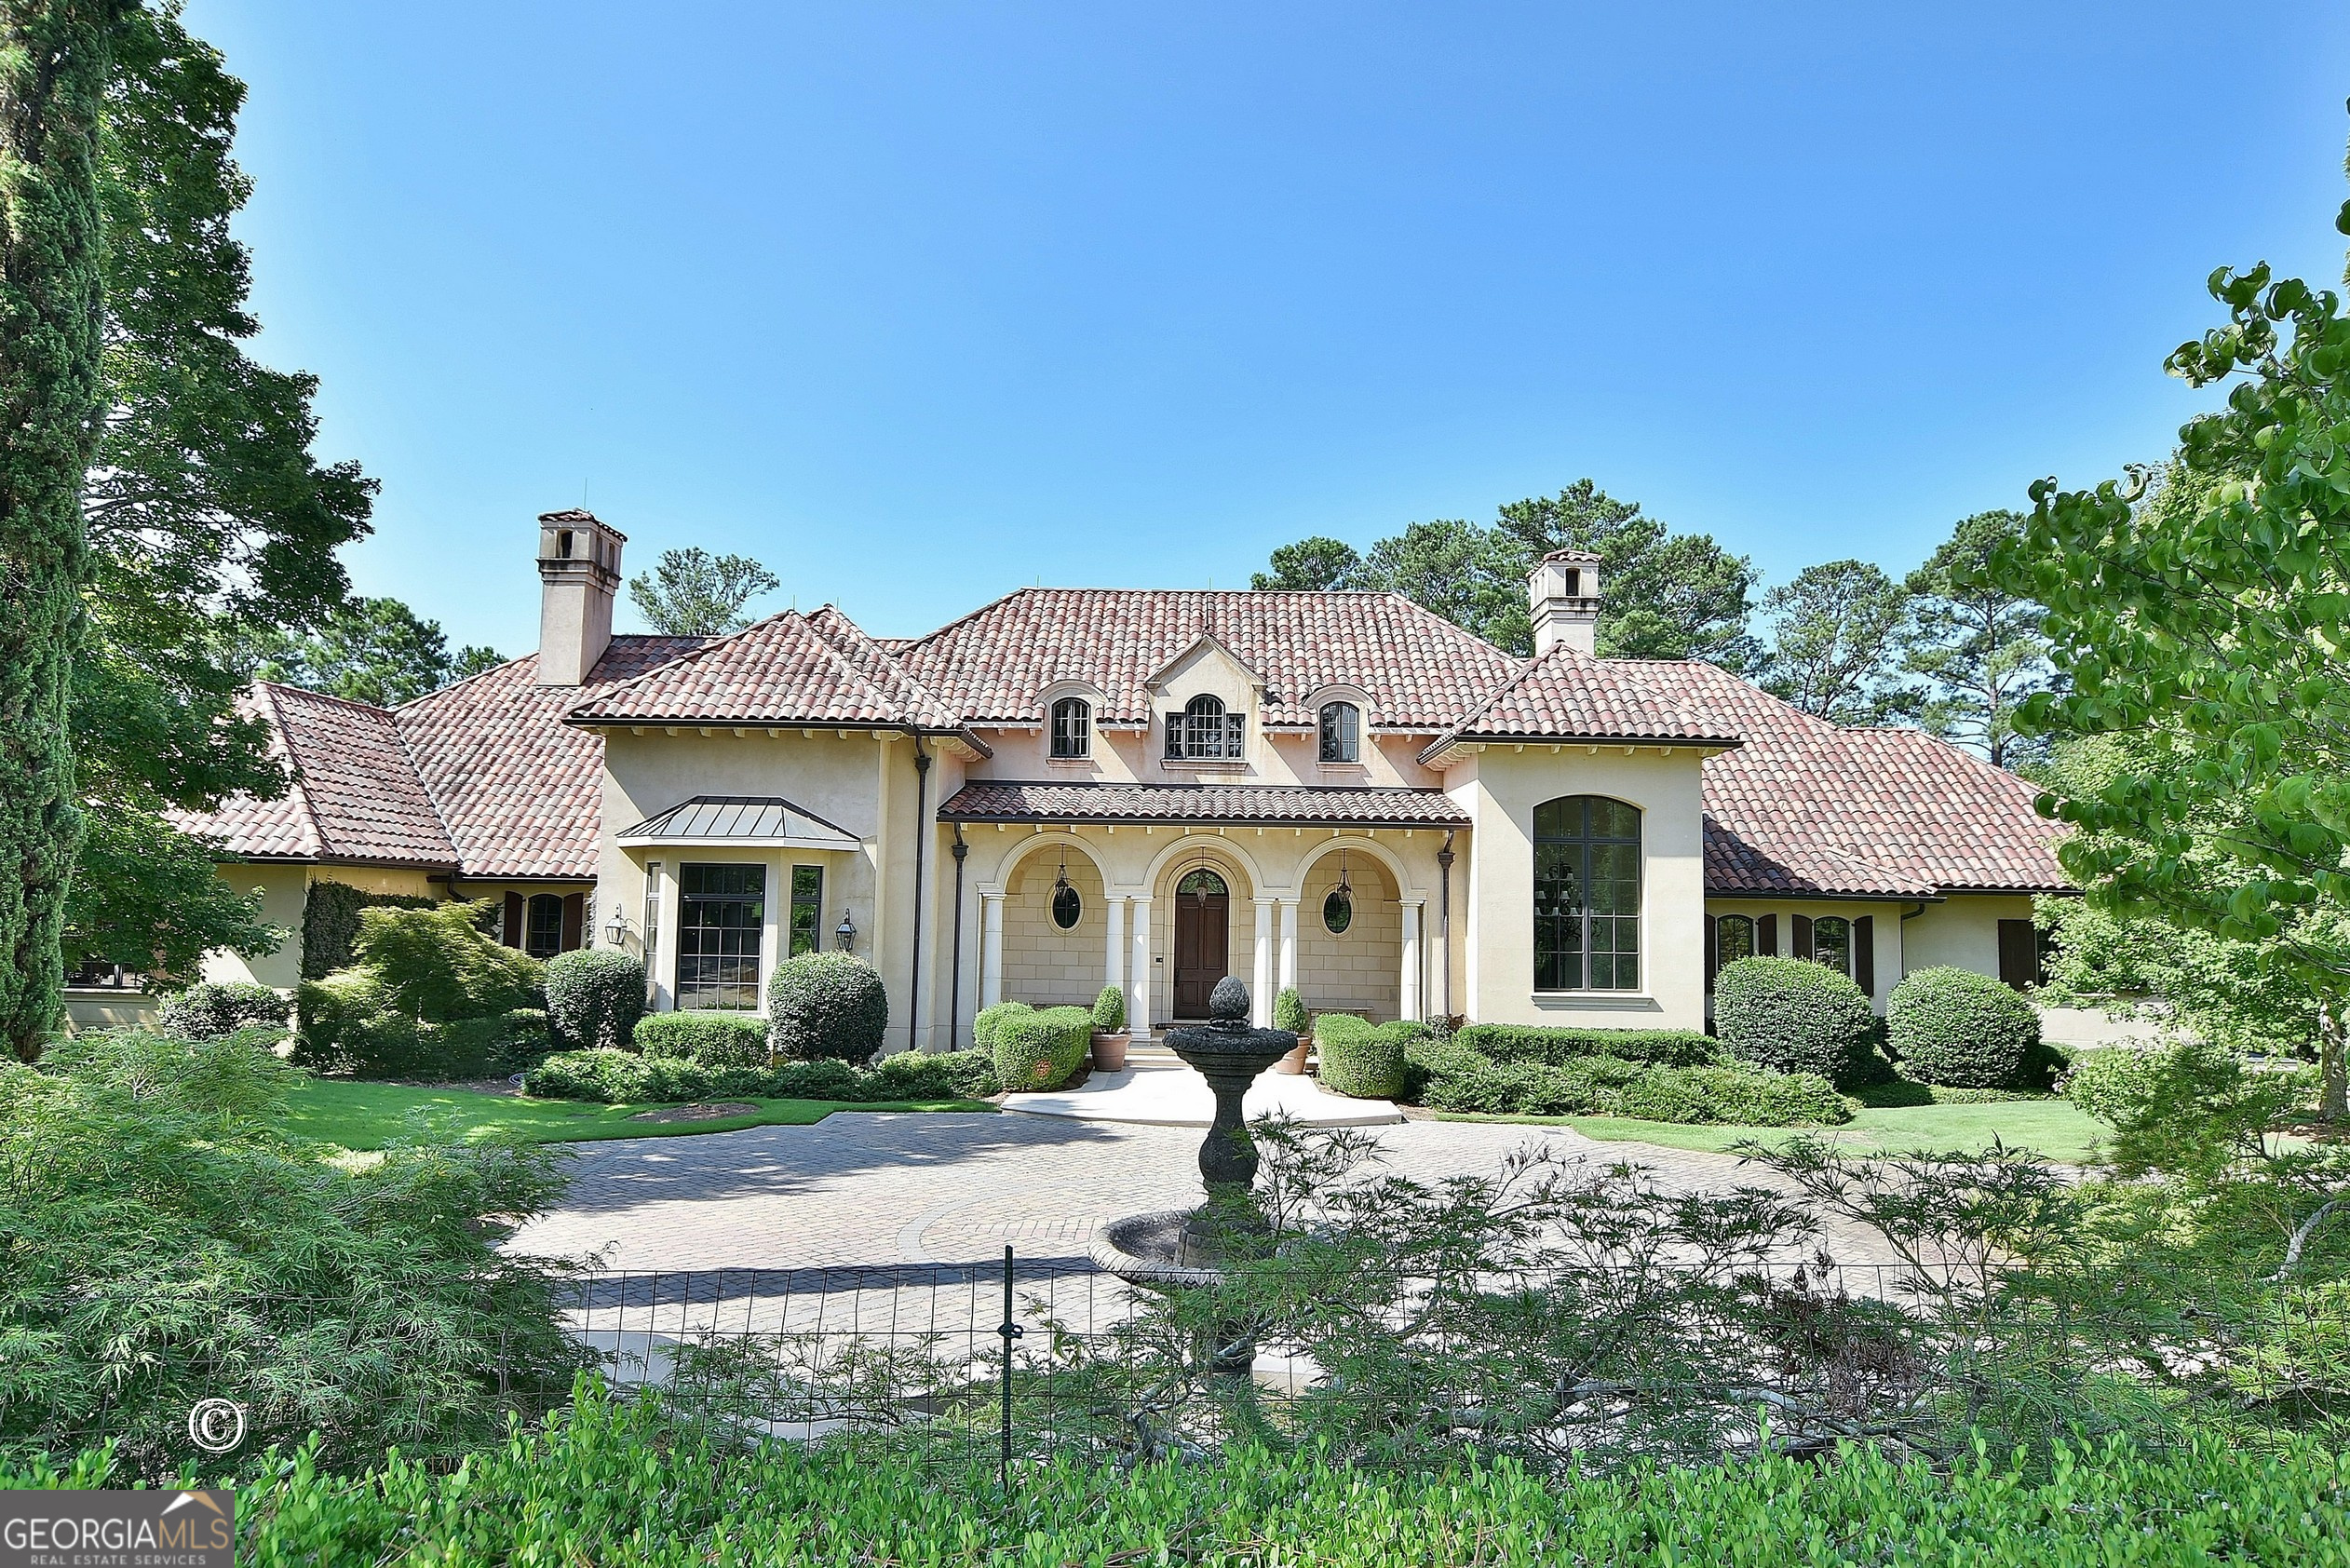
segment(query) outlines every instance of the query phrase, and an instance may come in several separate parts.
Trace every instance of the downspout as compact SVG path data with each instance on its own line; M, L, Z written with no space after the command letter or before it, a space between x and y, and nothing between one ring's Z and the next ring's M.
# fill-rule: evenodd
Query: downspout
M1438 933L1440 954L1440 1012L1447 1020L1454 1016L1452 1006L1450 924L1450 872L1455 858L1453 845L1456 831L1447 829L1443 845L1437 856L1439 871L1439 912Z
M913 913L912 965L909 992L909 1050L919 1050L921 961L924 919L923 888L925 849L929 824L926 818L926 781L933 758L923 749L922 737L917 733L912 736L914 749L914 764L917 774L917 839L914 851L912 904Z
M959 1007L963 920L964 912L963 897L965 864L968 850L958 822L953 824L954 841L951 848L954 863L954 887L951 969L950 1048L959 1049Z

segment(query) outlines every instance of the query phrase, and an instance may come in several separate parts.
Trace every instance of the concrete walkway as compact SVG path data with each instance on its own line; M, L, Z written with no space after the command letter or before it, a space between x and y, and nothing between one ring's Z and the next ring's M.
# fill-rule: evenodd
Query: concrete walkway
M1212 1121L1213 1099L1204 1077L1178 1061L1137 1061L1119 1073L1094 1072L1080 1087L1060 1091L1010 1095L1004 1100L1003 1110L1015 1114L1148 1126L1205 1128ZM1256 1079L1243 1103L1248 1118L1277 1114L1317 1127L1384 1126L1406 1120L1390 1101L1345 1098L1324 1091L1310 1075L1282 1074L1269 1068Z

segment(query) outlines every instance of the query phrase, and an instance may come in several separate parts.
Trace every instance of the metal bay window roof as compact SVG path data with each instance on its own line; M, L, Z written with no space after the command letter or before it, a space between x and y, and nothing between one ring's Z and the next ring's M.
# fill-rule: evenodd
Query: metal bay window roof
M861 841L855 835L779 796L696 796L617 833L617 843L628 847L658 845L771 846L850 850L859 847Z

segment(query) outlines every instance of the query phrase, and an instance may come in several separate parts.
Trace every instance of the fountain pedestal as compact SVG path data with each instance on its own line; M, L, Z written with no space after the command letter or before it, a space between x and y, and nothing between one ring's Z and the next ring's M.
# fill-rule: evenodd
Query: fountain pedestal
M1128 1216L1101 1226L1096 1237L1092 1256L1104 1269L1128 1282L1152 1290L1169 1291L1216 1284L1220 1277L1219 1230L1246 1222L1260 1157L1243 1118L1244 1097L1260 1074L1297 1048L1296 1034L1249 1025L1249 994L1236 976L1221 980L1211 995L1209 1025L1168 1031L1165 1042L1179 1059L1204 1076L1215 1099L1215 1113L1197 1156L1208 1202L1197 1210ZM1235 1343L1212 1359L1213 1371L1245 1373L1254 1348Z

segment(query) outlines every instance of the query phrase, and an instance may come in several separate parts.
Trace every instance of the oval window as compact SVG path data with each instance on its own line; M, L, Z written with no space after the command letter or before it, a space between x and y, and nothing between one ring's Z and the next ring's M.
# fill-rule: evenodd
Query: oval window
M1052 899L1051 911L1053 921L1058 927L1063 930L1073 929L1079 922L1082 907L1081 897L1075 887L1064 885L1056 891Z
M1347 892L1333 889L1328 896L1323 905L1322 917L1327 929L1333 935L1345 933L1351 924L1353 912L1351 898Z

